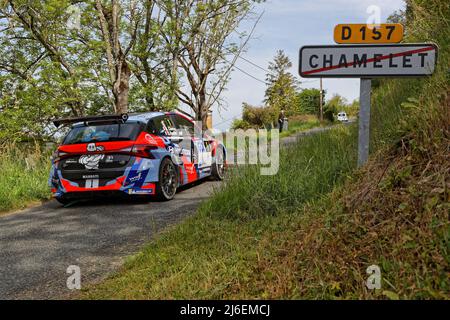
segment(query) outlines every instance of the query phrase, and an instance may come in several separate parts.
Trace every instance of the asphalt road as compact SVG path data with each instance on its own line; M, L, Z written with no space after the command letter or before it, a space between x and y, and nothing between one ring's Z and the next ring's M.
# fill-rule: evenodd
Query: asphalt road
M204 181L180 190L171 202L124 202L124 200L80 203L65 208L55 201L50 201L40 206L28 209L12 214L0 217L0 299L57 299L69 297L74 292L67 289L67 268L73 264L81 268L82 284L99 281L118 269L126 257L139 251L143 244L152 239L157 233L191 215L195 212L200 202L209 197L215 187L220 187L220 182ZM282 139L281 145L290 145L303 136L327 130L329 128L317 128Z
M81 268L82 283L101 280L121 265L125 257L138 251L144 243L150 240L156 233L194 213L200 202L205 199L219 182L205 181L180 191L171 202L137 202L110 201L81 203L65 208L55 201L48 202L40 206L9 215L0 217L0 299L54 299L63 298L74 293L67 289L66 280L71 275L66 273L69 265L77 265Z

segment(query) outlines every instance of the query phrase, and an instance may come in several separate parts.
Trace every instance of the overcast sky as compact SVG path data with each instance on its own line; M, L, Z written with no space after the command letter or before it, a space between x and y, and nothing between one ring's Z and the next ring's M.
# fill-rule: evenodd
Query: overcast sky
M248 51L241 56L260 66L267 69L268 64L273 58L277 50L282 49L289 57L293 64L291 72L301 81L300 88L319 88L319 79L303 79L298 76L298 56L299 48L304 45L333 44L333 30L335 25L341 23L365 23L369 15L366 11L369 6L376 5L381 8L381 22L385 22L386 18L395 10L404 9L404 0L269 0L257 6L257 11L264 13L249 44ZM230 127L233 118L241 118L242 102L246 102L257 106L261 105L264 98L265 84L251 77L236 69L232 74L228 89L224 94L224 99L228 105L227 110L222 110L218 113L216 108L213 115L214 127L224 130ZM334 93L338 93L351 101L359 96L359 79L323 79L323 85L327 93L327 98L331 97ZM265 77L264 71L239 58L236 66L250 74L256 78L264 81ZM253 23L247 22L240 27L249 31Z

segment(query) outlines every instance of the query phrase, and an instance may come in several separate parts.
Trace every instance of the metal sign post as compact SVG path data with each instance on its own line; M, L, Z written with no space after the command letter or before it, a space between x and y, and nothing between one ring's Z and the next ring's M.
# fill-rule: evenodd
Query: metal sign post
M358 148L358 167L362 166L367 162L369 154L369 148L370 126L370 118L371 96L371 79L361 78L360 83L360 100L359 123Z

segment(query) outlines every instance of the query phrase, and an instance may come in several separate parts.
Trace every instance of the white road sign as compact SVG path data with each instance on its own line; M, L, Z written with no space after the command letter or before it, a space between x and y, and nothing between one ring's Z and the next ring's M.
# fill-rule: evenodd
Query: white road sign
M350 77L361 78L384 77L417 76L422 76L431 75L434 70L437 57L437 46L431 43L429 44L404 44L370 45L327 45L305 46L300 49L300 53L299 72L301 77Z

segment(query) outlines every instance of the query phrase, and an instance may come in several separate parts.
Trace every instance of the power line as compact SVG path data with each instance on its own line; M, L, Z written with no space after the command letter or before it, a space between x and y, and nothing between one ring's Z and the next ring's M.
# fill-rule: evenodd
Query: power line
M237 57L256 67L267 73L271 73L266 69L249 60L241 56L239 56Z
M227 122L235 120L238 116L234 116L234 117L223 121L215 124L215 126L217 126Z
M239 54L236 53L229 49L225 48L228 52L229 53L234 55L252 65L258 68L267 73L270 73L270 71L269 71L263 67L255 63L248 59L243 57Z
M236 66L236 65L225 59L225 61L241 72L254 79L255 80L260 82L264 84L268 84L265 81L258 78L252 75L246 71Z
M226 59L222 56L222 58L224 58L224 60L235 68L239 71L254 79L255 80L265 84L267 84L267 82L256 77L244 70L240 68L228 60ZM237 58L239 58L256 67L267 73L271 73L268 70L251 61L250 60L239 55L237 55ZM302 83L310 83L319 81L319 79L315 79L313 80L299 81ZM228 52L232 53L231 51Z
M241 56L238 56L238 58L239 58L254 66L267 73L270 73L270 71L247 59ZM302 83L310 83L319 81L319 79L313 79L315 80L299 81ZM236 68L239 70L239 69L237 66ZM258 79L258 81L262 81L260 80ZM264 83L266 83L265 81Z
M263 67L255 63L250 60L239 55L237 57L256 67L263 71L267 73L271 73L270 71ZM320 80L318 79L312 79L314 80L310 80L302 81L300 80L301 83L307 83L316 82ZM232 53L231 51L228 52Z

